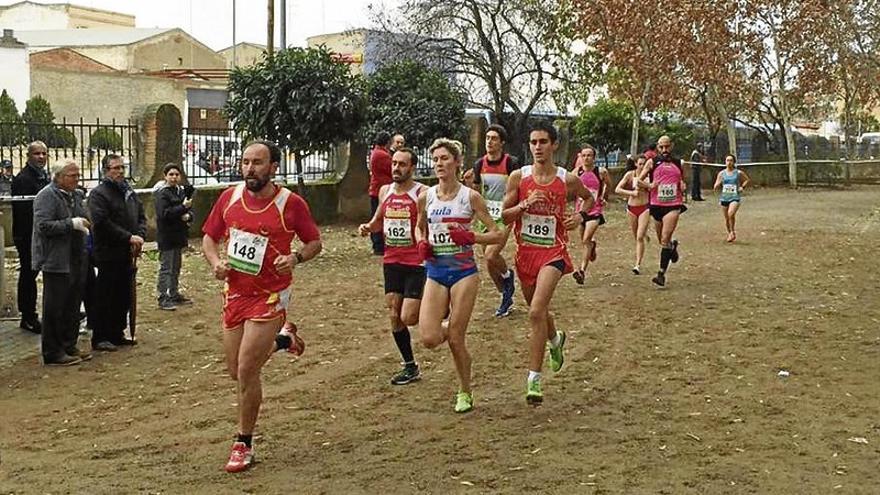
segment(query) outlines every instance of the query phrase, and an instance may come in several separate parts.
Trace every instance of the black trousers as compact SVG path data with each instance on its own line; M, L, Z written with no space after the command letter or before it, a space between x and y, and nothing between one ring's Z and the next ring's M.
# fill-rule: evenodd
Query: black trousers
M372 244L372 249L375 254L384 253L384 237L382 232L377 232L375 233L371 233L370 236ZM377 197L370 196L371 210L371 218L375 213L379 206L379 198Z
M121 343L124 337L124 330L127 325L127 317L130 306L130 294L133 278L131 260L124 261L104 262L97 262L97 274L95 294L95 298L98 303L94 309L95 320L93 329L92 342L93 346L101 342L107 341L116 344Z
M37 288L36 279L39 272L31 270L31 243L29 239L21 240L15 240L15 245L18 252L20 263L20 269L17 284L17 304L23 320L33 321L37 319L36 307L37 293Z
M71 263L71 273L43 273L43 297L42 306L43 322L41 338L43 360L50 361L56 359L76 347L79 331L79 312L84 282L82 263Z
M701 165L692 165L691 168L692 173L691 180L691 199L701 199Z

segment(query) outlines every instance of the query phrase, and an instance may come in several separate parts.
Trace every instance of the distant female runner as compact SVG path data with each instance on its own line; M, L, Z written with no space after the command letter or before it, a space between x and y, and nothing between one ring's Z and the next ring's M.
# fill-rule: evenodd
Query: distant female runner
M713 187L714 190L721 189L720 204L725 221L727 232L727 242L731 243L736 240L736 214L740 206L741 200L741 193L750 182L749 176L743 171L736 168L736 158L732 155L727 155L725 159L725 169L719 172Z
M585 281L587 268L590 262L596 260L597 254L597 243L595 236L600 226L606 223L603 213L610 189L610 179L606 168L596 167L595 160L596 152L592 146L586 145L580 151L572 173L576 175L593 197L593 205L589 211L581 213L581 240L584 247L583 257L577 269L573 271L572 275L578 285L583 285ZM580 212L582 200L578 199L575 210Z
M638 179L646 163L646 158L641 154L635 161L631 158L627 158L627 168L624 175L616 187L615 193L627 197L627 203L626 207L628 220L635 240L635 263L632 269L634 274L639 275L642 262L644 258L646 235L650 220L648 201L648 183Z

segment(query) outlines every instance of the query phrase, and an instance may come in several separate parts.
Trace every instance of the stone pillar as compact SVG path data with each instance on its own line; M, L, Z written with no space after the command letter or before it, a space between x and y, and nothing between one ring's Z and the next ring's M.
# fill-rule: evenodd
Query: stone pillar
M356 222L367 222L370 217L370 205L368 191L370 177L367 164L367 147L364 143L352 141L346 146L340 146L338 155L340 162L339 174L341 178L338 184L339 203L338 207L339 219Z
M179 164L183 170L182 159L182 119L179 109L172 104L154 104L134 111L133 120L137 127L136 140L137 158L138 166L133 186L137 188L146 188L150 187L163 178L162 170L165 164L173 162Z

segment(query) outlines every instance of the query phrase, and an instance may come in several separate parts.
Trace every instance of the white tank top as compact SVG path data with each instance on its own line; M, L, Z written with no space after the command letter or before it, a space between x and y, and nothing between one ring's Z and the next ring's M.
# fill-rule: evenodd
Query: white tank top
M455 197L450 200L439 200L437 192L437 185L429 188L426 195L426 210L428 225L428 241L432 246L435 256L451 255L471 251L471 246L458 246L453 243L449 234L449 224L459 224L464 228L469 230L473 216L473 211L470 201L470 189L462 185Z

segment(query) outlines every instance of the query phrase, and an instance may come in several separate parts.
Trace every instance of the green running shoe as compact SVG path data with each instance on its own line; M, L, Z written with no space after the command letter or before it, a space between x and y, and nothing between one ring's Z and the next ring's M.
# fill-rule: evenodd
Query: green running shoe
M527 387L526 400L528 404L533 405L540 405L543 401L543 396L542 389L540 381L527 381Z
M456 395L456 403L454 409L455 413L465 413L471 411L473 408L473 397L471 393L460 391Z
M564 347L566 340L566 335L564 331L558 330L556 331L560 336L560 342L558 346L549 345L550 363L551 371L558 372L562 369L564 362Z

